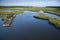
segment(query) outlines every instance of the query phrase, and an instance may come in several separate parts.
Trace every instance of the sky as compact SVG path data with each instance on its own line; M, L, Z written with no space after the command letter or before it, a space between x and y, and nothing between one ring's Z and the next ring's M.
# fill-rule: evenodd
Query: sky
M0 6L36 6L40 7L49 6L60 6L59 3L60 5L60 0L0 0Z

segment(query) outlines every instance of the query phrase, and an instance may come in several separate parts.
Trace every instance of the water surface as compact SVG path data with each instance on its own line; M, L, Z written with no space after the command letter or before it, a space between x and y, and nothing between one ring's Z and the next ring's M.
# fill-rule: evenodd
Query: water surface
M36 12L26 11L22 14L17 15L13 21L12 25L9 27L3 27L2 25L2 21L0 17L0 40L56 40L60 39L60 30L56 29L53 25L49 24L49 22L47 20L35 19L33 16L39 13Z

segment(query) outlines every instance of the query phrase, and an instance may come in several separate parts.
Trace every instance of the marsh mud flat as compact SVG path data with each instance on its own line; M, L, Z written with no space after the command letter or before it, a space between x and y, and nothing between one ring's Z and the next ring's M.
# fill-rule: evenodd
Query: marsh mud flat
M12 15L12 14L8 16L8 20L4 23L3 24L4 27L9 27L11 24L16 15Z

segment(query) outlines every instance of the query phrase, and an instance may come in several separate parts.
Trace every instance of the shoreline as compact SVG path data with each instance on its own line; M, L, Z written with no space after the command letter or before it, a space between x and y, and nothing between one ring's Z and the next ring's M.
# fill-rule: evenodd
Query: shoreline
M42 14L38 14L32 17L39 19L46 20L51 24L53 24L56 28L60 29L60 20L59 20L56 18L53 19L49 17Z

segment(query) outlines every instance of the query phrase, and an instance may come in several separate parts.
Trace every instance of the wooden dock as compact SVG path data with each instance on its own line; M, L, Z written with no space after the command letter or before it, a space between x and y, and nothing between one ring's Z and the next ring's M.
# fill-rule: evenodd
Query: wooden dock
M3 22L3 26L7 27L11 25L12 22L16 15L11 15L13 16L9 16L7 21L4 23Z

